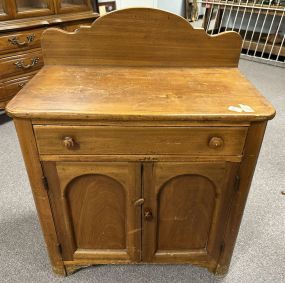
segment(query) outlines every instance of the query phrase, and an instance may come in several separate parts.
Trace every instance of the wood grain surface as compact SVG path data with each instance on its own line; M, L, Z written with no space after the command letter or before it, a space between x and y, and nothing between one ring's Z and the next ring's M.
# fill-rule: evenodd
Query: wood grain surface
M132 204L141 197L140 170L140 165L134 161L133 163L121 162L44 162L44 171L47 177L50 187L49 196L53 209L59 240L62 246L62 251L64 260L82 259L109 259L111 263L116 260L133 261L139 261L141 250L140 246L141 236L141 207Z
M91 28L82 28L75 33L71 34L55 29L49 29L43 34L42 45L45 64L50 65L79 65L90 66L94 65L149 66L217 67L236 67L239 59L241 47L241 38L238 33L232 32L227 32L217 36L210 36L202 29L195 29L183 18L171 13L160 10L144 8L131 8L129 9L119 10L108 14L100 18L93 24Z
M158 197L159 208L158 213L157 246L158 250L178 250L182 251L193 250L202 250L206 248L215 202L215 188L212 182L205 177L198 175L185 174L176 176L165 182L160 190Z
M40 49L32 49L34 50L20 52L22 53L13 54L10 56L0 57L0 67L1 79L19 75L25 75L29 72L33 72L35 70L40 69L43 65L42 53L41 53ZM32 60L36 60L35 64ZM18 66L16 65L19 64Z
M48 194L44 186L43 179L43 173L33 133L32 122L28 120L14 119L14 121L22 152L31 187L33 196L42 230L48 251L51 264L54 272L60 275L66 275L66 271L62 260L62 256L59 250L59 245L56 228L55 229L54 218Z
M48 119L115 120L190 120L194 121L201 120L248 121L269 119L274 117L275 111L271 105L237 69L233 68L172 68L120 67L45 66L7 106L6 111L12 116ZM244 104L250 106L254 112L236 112L228 110L228 106L238 106Z
M53 268L59 274L71 273L83 265L111 263L190 263L205 267L218 274L225 274L228 269L267 120L274 118L275 110L241 74L237 68L241 40L237 34L231 32L210 38L203 30L195 30L183 19L170 13L152 9L136 8L111 13L101 18L90 28L83 28L73 34L52 29L43 34L44 58L46 65L7 106L8 114L16 118L16 127ZM240 107L241 104L249 106L253 111L231 112L230 106Z
M226 156L231 155L242 155L244 144L247 132L247 127L118 127L86 126L45 126L35 125L34 129L38 147L40 154L62 154L66 155L75 154L111 154L115 155L124 154L150 154L154 155L161 154L200 155L217 156L222 155ZM223 145L216 148L210 147L210 139L217 137L223 141ZM73 147L66 147L63 142L66 137L72 139L73 143Z
M125 215L126 205L124 189L120 183L109 177L100 175L90 174L77 177L68 184L66 195L69 206L71 219L73 224L76 242L79 249L126 249L126 239L125 228L126 222Z
M12 32L8 34L2 34L4 35L0 37L0 54L5 53L22 51L40 47L41 36L44 30L45 29L29 29L31 30L18 31ZM32 36L33 39L30 43L27 37ZM21 45L13 43L16 38L16 41L21 43Z
M7 80L0 81L0 102L5 101L7 101L7 98L12 98L18 91L22 89L27 82L35 75L35 72L31 72L26 75L22 75L6 79Z
M158 262L170 263L175 257L175 262L185 262L198 263L207 262L209 268L214 268L217 264L220 253L220 247L223 240L223 232L226 226L227 214L234 191L234 177L237 171L238 163L222 162L174 162L159 162L144 165L144 196L145 198L144 209L151 208L153 212L153 221L144 221L143 226L143 262Z

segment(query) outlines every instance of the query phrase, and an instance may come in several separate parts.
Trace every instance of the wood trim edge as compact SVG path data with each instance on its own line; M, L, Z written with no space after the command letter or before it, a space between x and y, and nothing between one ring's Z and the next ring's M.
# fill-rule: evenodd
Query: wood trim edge
M54 272L65 277L66 272L61 255L58 249L58 240L55 228L55 226L51 209L47 192L44 187L41 177L43 177L42 169L38 154L36 143L34 136L32 124L30 120L14 119L15 126L23 156L31 187L39 219L47 247L50 260Z
M224 248L221 253L218 263L215 270L215 275L225 275L228 271L232 255L234 249L242 218L253 176L255 168L261 147L266 128L267 122L257 122L252 124L249 128L245 146L243 159L240 168L239 173L240 181L239 186L234 197L232 205L230 210L227 224L224 236Z

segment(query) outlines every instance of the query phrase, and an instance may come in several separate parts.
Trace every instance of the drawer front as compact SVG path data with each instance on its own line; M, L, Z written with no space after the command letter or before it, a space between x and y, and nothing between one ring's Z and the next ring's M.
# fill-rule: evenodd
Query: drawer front
M11 80L7 80L3 82L0 83L0 102L2 102L6 101L10 99L15 95L16 95L19 90L23 88L26 83L36 74L34 73L31 74L26 76L25 76L17 78Z
M45 29L33 29L35 30L31 30L16 32L14 32L0 36L0 54L2 54L12 52L16 52L24 50L26 50L34 48L38 48L40 47L41 37L42 34Z
M34 129L40 154L94 154L98 155L121 154L126 154L130 155L135 154L160 155L167 154L190 155L240 155L242 154L248 127L117 127L95 126L53 126L35 125Z
M28 52L6 57L0 59L0 72L3 78L25 74L29 72L31 72L40 68L43 66L43 59L42 54L40 50L38 50L34 52Z

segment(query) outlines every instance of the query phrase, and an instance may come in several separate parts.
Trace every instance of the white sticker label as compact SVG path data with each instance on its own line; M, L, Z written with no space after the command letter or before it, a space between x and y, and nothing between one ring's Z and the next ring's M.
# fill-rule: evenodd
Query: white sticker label
M254 112L254 111L250 106L242 104L239 104L239 108L238 106L230 106L229 105L228 110L241 113L241 112L245 112L249 113L250 112Z
M229 105L228 110L236 112L241 112L244 111L240 108L235 106L230 106Z
M239 104L240 108L245 112L254 112L254 111L250 106L242 104Z

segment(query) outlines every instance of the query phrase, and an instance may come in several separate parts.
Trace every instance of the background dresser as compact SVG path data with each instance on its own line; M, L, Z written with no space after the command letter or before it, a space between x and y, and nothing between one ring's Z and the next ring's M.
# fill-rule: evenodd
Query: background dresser
M43 65L43 60L40 45L40 40L42 33L46 28L51 27L61 28L68 31L73 31L83 24L91 24L99 15L93 12L90 0L0 0L0 110L5 108L7 103L38 71Z
M242 40L237 33L229 32L213 37L208 36L203 29L194 30L185 19L159 10L141 8L121 10L101 17L89 28L84 26L75 35L52 29L43 34L42 44L45 66L6 107L7 111L14 119L43 231L54 271L62 275L70 273L81 266L106 263L190 263L200 265L218 274L224 274L228 270L243 211L267 122L275 116L275 110L240 73L237 68Z

